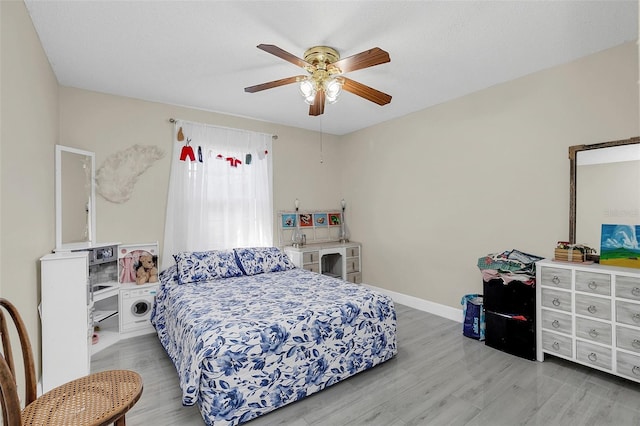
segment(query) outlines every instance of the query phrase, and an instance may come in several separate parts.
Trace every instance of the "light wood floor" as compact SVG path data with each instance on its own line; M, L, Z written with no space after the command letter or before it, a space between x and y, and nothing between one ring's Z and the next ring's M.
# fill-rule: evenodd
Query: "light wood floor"
M384 364L357 375L303 400L289 405L248 423L252 426L273 425L466 425L470 426L491 425L640 425L640 384L550 357L543 362L529 361L503 353L462 335L461 324L397 304L399 355ZM92 370L131 369L139 372L144 378L144 390L141 398L126 417L128 426L203 425L198 408L182 406L176 371L154 334L121 341L93 356Z

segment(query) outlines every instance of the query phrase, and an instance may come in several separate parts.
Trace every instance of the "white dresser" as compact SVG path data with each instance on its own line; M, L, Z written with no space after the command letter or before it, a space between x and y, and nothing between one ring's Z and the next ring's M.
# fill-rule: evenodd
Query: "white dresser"
M291 260L297 267L339 278L349 282L358 283L362 283L361 258L361 244L353 242L346 243L332 242L315 243L297 247L288 246L283 249Z
M543 361L545 354L550 354L636 381L640 383L640 270L610 266L575 264L545 260L537 263L536 295L537 299L537 361Z
M92 309L89 288L89 254L86 250L78 252L64 252L47 255L41 258L41 300L40 309L42 329L42 387L45 392L74 379L90 374L90 353L93 322L91 315Z

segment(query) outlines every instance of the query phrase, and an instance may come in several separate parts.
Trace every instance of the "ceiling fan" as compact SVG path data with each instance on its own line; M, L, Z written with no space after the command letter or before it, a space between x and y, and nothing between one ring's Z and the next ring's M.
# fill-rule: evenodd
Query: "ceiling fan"
M338 52L334 49L326 46L317 46L306 50L302 59L274 45L266 44L261 44L256 47L294 64L306 70L308 74L295 76L272 81L244 88L244 92L253 93L293 83L299 83L302 94L309 105L309 115L316 116L324 113L325 102L334 103L342 90L352 93L379 105L385 105L390 103L392 96L343 76L344 73L370 67L389 62L390 58L388 52L376 47L349 57L341 59Z

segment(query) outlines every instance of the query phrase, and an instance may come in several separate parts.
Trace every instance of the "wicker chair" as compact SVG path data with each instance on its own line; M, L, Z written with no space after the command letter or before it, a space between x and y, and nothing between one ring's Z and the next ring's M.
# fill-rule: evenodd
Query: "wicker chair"
M113 423L118 426L125 426L125 413L139 400L143 389L141 377L138 373L126 370L113 370L100 372L85 376L62 385L38 397L32 349L24 323L14 305L6 299L0 298L0 328L3 356L0 356L0 390L2 394L2 403L3 425L8 426L33 425L84 425L101 426ZM25 408L21 411L15 376L14 360L9 337L7 317L6 312L12 319L19 337L25 373Z

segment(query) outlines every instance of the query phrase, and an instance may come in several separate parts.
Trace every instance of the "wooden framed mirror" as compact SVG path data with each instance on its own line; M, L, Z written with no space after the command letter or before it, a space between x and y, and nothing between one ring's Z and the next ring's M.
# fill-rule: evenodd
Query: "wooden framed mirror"
M95 242L95 153L60 145L56 145L55 154L56 248L56 250L62 250L89 247Z
M569 239L570 244L581 243L600 251L600 234L602 224L640 224L640 137L585 145L569 146L570 176Z

